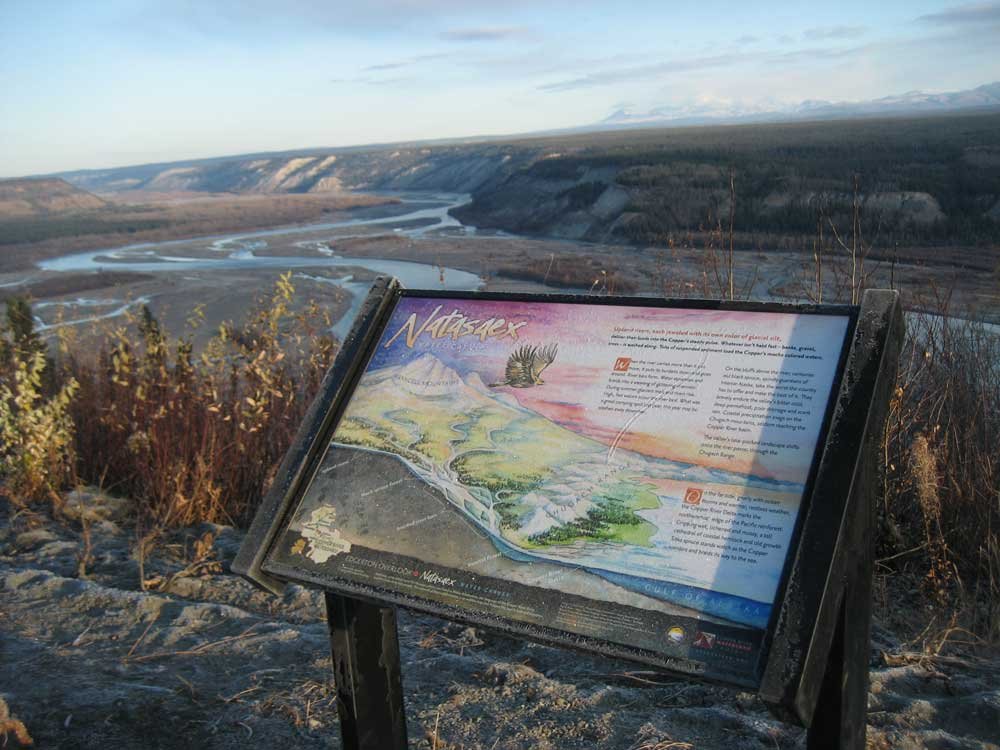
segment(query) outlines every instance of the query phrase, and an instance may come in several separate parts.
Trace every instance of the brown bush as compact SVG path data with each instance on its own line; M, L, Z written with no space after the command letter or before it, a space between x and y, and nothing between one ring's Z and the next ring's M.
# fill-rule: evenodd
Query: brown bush
M940 315L908 315L908 333L886 431L884 447L887 465L880 550L923 575L931 595L937 602L967 609L971 631L988 639L1000 639L1000 455L996 441L1000 431L1000 338L979 322L953 316L945 304L940 306Z
M147 310L130 325L111 332L95 358L85 359L67 353L60 369L61 377L78 380L81 389L70 411L76 426L79 478L134 498L142 512L159 525L186 525L202 521L247 524L291 441L332 358L334 343L328 334L329 320L311 303L303 313L292 315L288 306L294 291L287 275L280 279L271 298L260 303L242 326L224 325L201 354L196 357L188 340L169 341Z

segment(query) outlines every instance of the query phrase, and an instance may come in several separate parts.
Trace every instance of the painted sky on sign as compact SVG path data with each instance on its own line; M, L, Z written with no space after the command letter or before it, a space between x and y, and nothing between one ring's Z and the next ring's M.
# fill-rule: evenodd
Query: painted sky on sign
M464 377L474 372L488 385L502 383L508 356L520 346L558 344L557 360L542 373L543 385L526 388L497 387L494 391L512 394L522 405L566 427L610 445L617 440L620 447L651 456L798 483L805 481L847 324L844 317L749 312L504 301L403 298L392 315L368 369L404 365L429 352ZM640 330L645 336L684 338L684 332L758 338L764 333L794 344L813 346L825 359L815 383L819 388L816 406L800 436L803 449L771 457L705 458L700 452L705 434L707 401L698 414L678 414L654 408L634 422L627 415L598 408L609 374L620 355L644 357L643 351L608 343L614 331ZM497 330L506 332L508 323L518 323L517 338L507 335L483 339L475 335L435 337L426 331L407 341L407 330L416 333L424 323L456 312L470 321L504 320ZM802 362L772 357L758 360L741 358L740 363L783 370L802 369ZM676 355L707 363L710 368L721 362L710 355ZM703 398L715 398L708 382Z

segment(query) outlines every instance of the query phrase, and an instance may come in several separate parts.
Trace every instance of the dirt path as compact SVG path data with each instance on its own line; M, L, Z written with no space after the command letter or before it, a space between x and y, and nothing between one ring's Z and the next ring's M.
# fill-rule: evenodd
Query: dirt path
M190 560L196 538L212 533L212 557L222 568L173 579L164 591L139 591L140 564L133 552L134 532L116 519L112 505L87 499L91 511L108 519L91 524L91 557L86 579L77 574L84 543L77 523L63 524L16 514L0 499L0 696L26 725L39 748L249 748L278 743L286 747L340 747L326 636L318 595L293 586L283 598L262 593L226 571L242 538L233 528L205 526L174 534L143 562L144 578L167 580ZM659 677L630 665L524 643L431 618L401 613L401 642L411 748L432 748L437 727L437 748L665 748L667 738L681 743L672 748L774 749L800 747L801 732L772 719L752 694ZM893 652L892 637L882 631L873 658L869 743L874 748L995 748L1000 729L1000 669L964 659L909 661Z

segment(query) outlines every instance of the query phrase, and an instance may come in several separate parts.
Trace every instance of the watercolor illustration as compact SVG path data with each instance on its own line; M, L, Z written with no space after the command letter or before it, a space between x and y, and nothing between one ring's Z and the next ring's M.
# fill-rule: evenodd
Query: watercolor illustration
M699 458L697 446L705 444L721 365L735 358L674 349L650 350L649 341L668 340L667 330L705 333L743 331L749 322L739 314L655 308L620 308L564 304L404 298L398 305L334 435L335 446L394 455L412 473L446 497L451 507L486 533L504 556L521 561L545 560L584 569L627 589L682 604L726 619L762 627L769 614L812 454L812 444L802 434L800 449L762 461L759 456ZM785 314L774 318L793 338L803 322ZM753 517L767 543L739 527ZM810 417L814 441L825 400ZM341 515L352 500L346 491L338 500Z

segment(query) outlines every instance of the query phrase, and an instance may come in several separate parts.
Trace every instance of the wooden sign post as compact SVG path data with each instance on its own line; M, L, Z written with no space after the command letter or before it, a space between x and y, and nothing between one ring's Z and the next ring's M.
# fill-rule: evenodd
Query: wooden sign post
M325 596L329 627L343 747L347 750L404 750L407 746L407 737L395 608L383 607L357 599L327 592Z
M453 294L402 290L392 279L377 280L250 529L233 568L261 586L279 592L286 581L322 588L326 597L343 745L348 750L392 750L406 747L407 738L395 610L399 606L537 641L632 660L681 675L755 690L778 717L808 727L809 748L864 748L870 635L874 513L882 433L904 328L897 294L870 290L858 307L766 304L553 295Z

